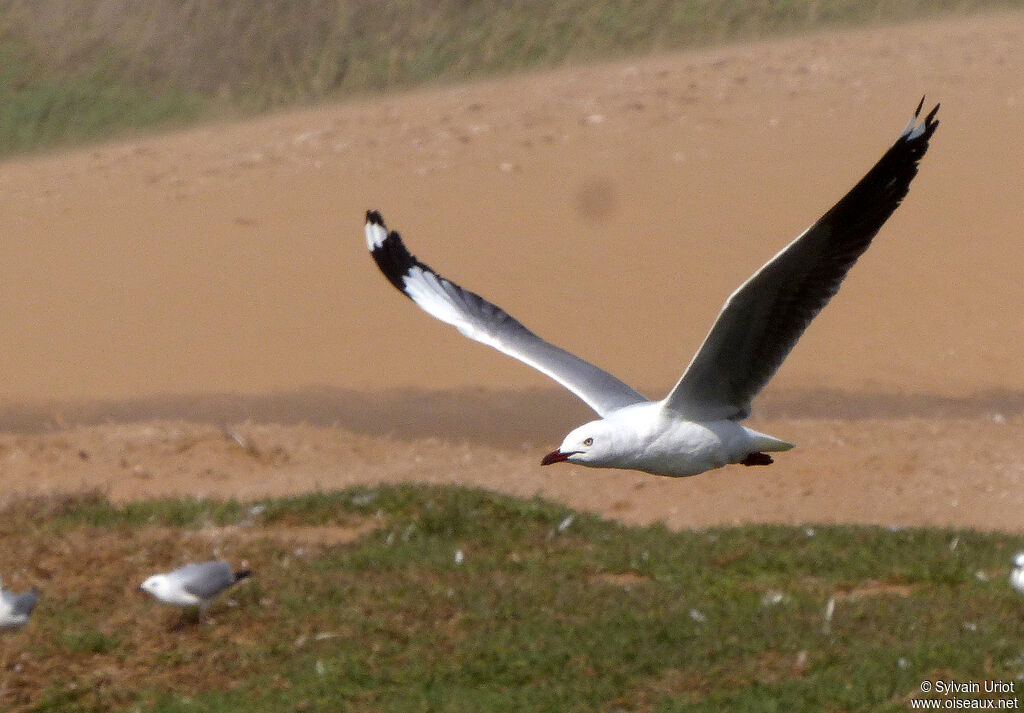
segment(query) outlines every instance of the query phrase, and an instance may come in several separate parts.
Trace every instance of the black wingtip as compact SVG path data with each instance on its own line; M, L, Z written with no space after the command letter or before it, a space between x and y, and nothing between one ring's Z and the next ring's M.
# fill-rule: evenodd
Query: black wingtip
M252 571L248 569L242 569L234 572L235 581L236 582L251 576L252 575Z
M923 95L916 109L914 114L915 118L919 117L926 97L927 96Z
M924 120L924 129L923 136L925 141L929 140L940 123L936 116L941 104L937 103L933 109L927 114Z
M386 278L398 289L411 298L405 291L405 279L411 268L417 265L426 270L431 269L421 263L407 250L400 236L396 231L388 231L379 212L374 210L366 213L368 224L378 226L385 231L386 236L379 244L375 243L370 246L370 252L377 265Z

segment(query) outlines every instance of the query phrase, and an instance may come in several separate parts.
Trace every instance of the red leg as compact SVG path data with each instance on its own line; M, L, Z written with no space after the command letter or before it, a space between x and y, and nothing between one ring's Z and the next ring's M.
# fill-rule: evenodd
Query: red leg
M772 464L773 460L771 456L767 454L759 452L755 452L747 455L740 463L745 466L766 466Z

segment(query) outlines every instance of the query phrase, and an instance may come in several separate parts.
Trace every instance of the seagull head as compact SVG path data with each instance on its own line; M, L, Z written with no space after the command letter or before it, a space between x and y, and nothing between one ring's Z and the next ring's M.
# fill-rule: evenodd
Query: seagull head
M1014 567L1018 569L1024 569L1024 551L1017 553L1014 557Z
M558 449L544 456L540 465L549 465L560 462L568 462L590 466L606 466L613 465L612 460L616 454L616 435L612 426L603 420L597 420L583 425L575 429L567 435Z
M139 591L147 592L159 600L164 600L165 596L165 590L168 584L166 576L162 574L157 574L149 577L136 589Z

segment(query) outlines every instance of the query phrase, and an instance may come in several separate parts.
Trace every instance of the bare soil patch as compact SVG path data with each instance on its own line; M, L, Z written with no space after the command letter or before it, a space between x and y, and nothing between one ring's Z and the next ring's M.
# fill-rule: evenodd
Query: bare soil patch
M663 522L677 528L740 522L867 522L1022 529L1024 334L1020 327L1024 153L1020 107L1024 104L1024 12L828 34L559 70L286 113L0 164L0 328L5 336L0 399L0 461L5 497L100 488L118 501L172 494L243 498L396 481L467 483L522 495L539 494L631 522ZM435 323L389 288L366 256L361 233L363 210L379 207L415 250L444 273L498 302L536 331L658 396L678 377L729 292L857 181L894 138L922 93L943 104L940 129L908 198L760 399L753 426L799 444L768 469L731 468L686 480L538 465L539 457L590 414L540 375Z

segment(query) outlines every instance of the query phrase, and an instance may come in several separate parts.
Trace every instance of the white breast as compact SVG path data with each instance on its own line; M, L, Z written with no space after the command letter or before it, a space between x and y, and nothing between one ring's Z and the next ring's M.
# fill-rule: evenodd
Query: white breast
M179 585L175 583L169 583L154 593L159 600L167 604L178 606L197 606L201 604L201 600L197 597L187 592Z
M659 403L647 403L621 409L609 419L621 420L616 429L630 437L623 439L619 456L612 466L639 470L656 474L678 477L691 476L741 460L750 452L753 433L734 421L693 422L677 417L661 408Z
M1012 587L1020 593L1024 594L1024 569L1016 568L1010 573L1010 582Z

